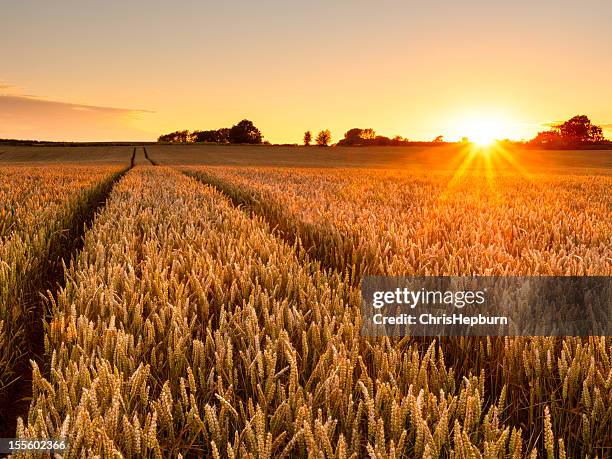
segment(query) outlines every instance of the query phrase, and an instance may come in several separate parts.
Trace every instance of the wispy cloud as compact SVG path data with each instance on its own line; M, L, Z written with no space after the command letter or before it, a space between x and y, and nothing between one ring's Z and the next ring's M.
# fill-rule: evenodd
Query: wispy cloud
M19 89L16 86L2 82L1 80L0 82L0 93L12 93Z
M71 102L54 101L35 96L27 95L11 95L5 94L0 96L0 103L2 107L11 106L36 106L47 110L62 109L103 113L111 113L116 114L123 113L155 113L151 110L111 107L69 103ZM14 86L6 85L0 87L14 88Z
M20 94L0 94L0 137L58 140L91 140L114 139L118 140L147 139L152 135L135 126L134 122L153 112L149 110L128 108L123 108L81 104L52 100ZM0 88L14 89L14 86L3 84Z

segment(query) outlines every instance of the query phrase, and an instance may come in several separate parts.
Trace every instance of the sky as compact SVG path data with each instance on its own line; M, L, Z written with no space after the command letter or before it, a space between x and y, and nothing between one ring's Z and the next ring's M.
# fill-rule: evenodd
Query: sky
M204 1L24 0L0 2L0 137L57 140L154 140L161 134L180 129L213 129L230 126L245 118L251 119L272 143L299 143L305 130L330 129L335 142L351 127L372 128L382 135L399 135L416 140L430 140L440 134L450 141L470 134L484 124L499 137L529 138L552 123L585 113L612 138L612 4L610 0L443 0L415 1L311 0L307 2L280 0L217 2Z

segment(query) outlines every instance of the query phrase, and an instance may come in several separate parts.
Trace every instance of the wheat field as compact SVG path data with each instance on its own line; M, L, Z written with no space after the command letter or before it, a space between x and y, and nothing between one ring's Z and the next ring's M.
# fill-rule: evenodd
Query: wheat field
M6 398L15 385L20 357L29 344L29 335L38 327L37 322L42 326L42 315L34 310L37 299L28 294L35 288L43 287L43 279L59 255L53 252L54 241L66 238L65 229L77 225L85 209L89 207L101 187L119 172L120 168L109 166L90 167L76 165L59 167L46 165L42 166L10 166L0 168L0 406L6 406Z
M2 208L3 241L14 241L35 227L50 234L73 223L67 222L101 185L115 184L84 231L82 247L69 249L59 287L43 290L46 311L42 355L31 360L31 396L28 409L17 419L14 436L21 438L66 438L70 446L61 457L323 457L334 458L455 457L612 457L612 344L609 337L457 338L361 337L360 282L364 275L612 275L612 177L607 169L558 169L554 172L509 170L413 167L388 169L196 165L189 155L173 167L145 165L143 160L122 176L120 166L84 165L62 171L0 168L10 184L0 191L22 219ZM11 301L1 310L4 324L0 330L0 378L11 380L21 359L14 339L27 340L29 323L23 319L28 303L10 292L31 290L7 263L15 256L3 249L0 260L6 268L0 286ZM39 263L49 256L28 238L24 263ZM172 164L167 155L151 147L148 155L158 162ZM48 193L34 192L39 181L49 187Z

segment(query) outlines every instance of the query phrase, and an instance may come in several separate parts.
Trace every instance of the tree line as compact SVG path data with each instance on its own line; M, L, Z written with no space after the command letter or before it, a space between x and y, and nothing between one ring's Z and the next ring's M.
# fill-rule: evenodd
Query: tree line
M415 142L401 136L397 135L392 138L376 134L375 130L370 128L352 128L345 133L343 138L334 145L339 146L405 146L419 144L440 144L444 143L443 136L438 136L431 142ZM331 142L331 135L330 131L326 129L319 132L315 139L315 145L320 146L328 146ZM312 144L312 131L305 131L303 139L304 145L308 146Z
M603 129L599 126L594 125L586 115L577 115L562 123L552 125L551 129L540 132L532 139L527 143L532 145L550 147L577 147L589 145L600 145L611 144L605 138L603 134Z
M611 146L612 142L605 139L602 127L593 124L586 115L577 115L562 123L552 125L550 130L540 132L532 139L526 142L527 145L553 148L566 148L588 146ZM403 146L419 144L429 144L433 145L446 143L442 135L438 136L430 142L414 142L400 136L391 138L375 134L375 130L370 128L352 128L345 133L343 138L336 143L337 146ZM331 141L331 135L329 130L320 131L315 140L317 146L327 146ZM312 141L312 131L306 131L303 138L304 145L309 146ZM461 142L469 142L468 138L464 137ZM504 142L518 143L522 142L506 141Z
M252 121L245 119L229 128L222 128L214 130L197 130L191 132L187 130L177 131L162 135L158 137L158 142L181 143L201 143L205 142L210 143L251 144L259 144L263 143L263 136L260 130L256 127Z
M371 128L352 128L344 134L344 138L339 140L335 145L338 146L404 146L416 143L398 135L392 138L379 135ZM320 146L328 146L331 142L331 132L327 129L319 132L315 139L315 145ZM308 146L312 144L312 131L305 131L303 139L304 145ZM438 136L433 142L443 142L442 136Z
M604 138L603 129L599 126L594 125L586 115L577 115L562 123L552 125L551 129L540 132L532 139L523 143L527 145L548 148L567 148L587 146L612 146L612 142ZM261 131L249 120L245 119L229 128L222 128L214 130L178 131L163 135L158 138L158 142L183 143L260 144L265 143ZM335 146L383 146L438 145L446 143L442 135L438 136L430 142L415 142L398 135L391 138L376 134L375 130L370 128L353 128L344 133L344 137L337 142ZM303 138L303 145L329 146L333 140L329 129L325 129L318 132L315 137L311 131L305 131ZM505 141L518 144L524 142ZM464 138L464 143L470 139Z

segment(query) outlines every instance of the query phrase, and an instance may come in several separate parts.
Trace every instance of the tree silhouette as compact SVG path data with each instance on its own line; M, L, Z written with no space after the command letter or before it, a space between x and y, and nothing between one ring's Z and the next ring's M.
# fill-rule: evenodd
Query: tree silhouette
M177 131L164 135L159 136L158 141L159 142L184 143L188 142L192 139L188 130L184 130L182 131Z
M444 142L444 138L443 135L438 135L438 136L434 138L433 142L436 143Z
M360 128L353 128L344 133L344 139L341 139L340 143L343 145L351 145L360 144L363 139L362 138L361 134L363 130Z
M392 138L389 138L385 136L377 135L374 129L368 128L364 129L360 128L353 128L344 133L344 138L338 141L337 146L400 146L408 144L410 142L401 136L397 135Z
M578 115L563 123L556 126L555 127L559 132L564 141L571 143L577 143L599 142L603 140L603 132L601 127L592 124L587 115Z
M230 143L245 144L258 144L262 143L262 133L254 125L252 121L244 119L230 128L228 136Z
M186 130L169 133L158 137L158 142L184 143L188 142L235 143L261 144L263 139L261 132L254 125L252 121L244 119L230 128L222 128L214 130L199 130L190 132Z
M364 140L370 140L375 138L376 134L374 130L370 128L363 129L359 128L353 128L346 132L343 140L343 144L350 145L357 145L365 143Z
M563 140L561 135L558 131L554 130L550 130L548 131L543 131L538 133L530 142L535 144L548 145L561 145Z
M216 134L215 137L217 142L224 143L229 142L229 136L230 128L221 128L216 130Z
M553 129L546 131L539 132L536 137L529 142L537 145L560 146L578 146L586 144L603 142L605 140L602 128L591 123L590 119L585 115L577 115L561 124L553 125Z
M304 145L309 146L312 140L312 135L311 131L306 131L304 134Z
M366 128L361 131L361 138L364 139L369 140L377 138L375 130L370 128Z
M316 142L318 146L328 146L331 141L331 135L330 131L326 129L319 132L316 138Z
M195 131L191 133L191 141L196 142L224 143L229 142L229 128L222 128L217 130Z
M352 146L369 145L380 143L380 140L384 137L380 136L377 136L374 130L370 128L363 129L359 128L353 128L344 133L344 138L339 141L338 145L348 146Z

